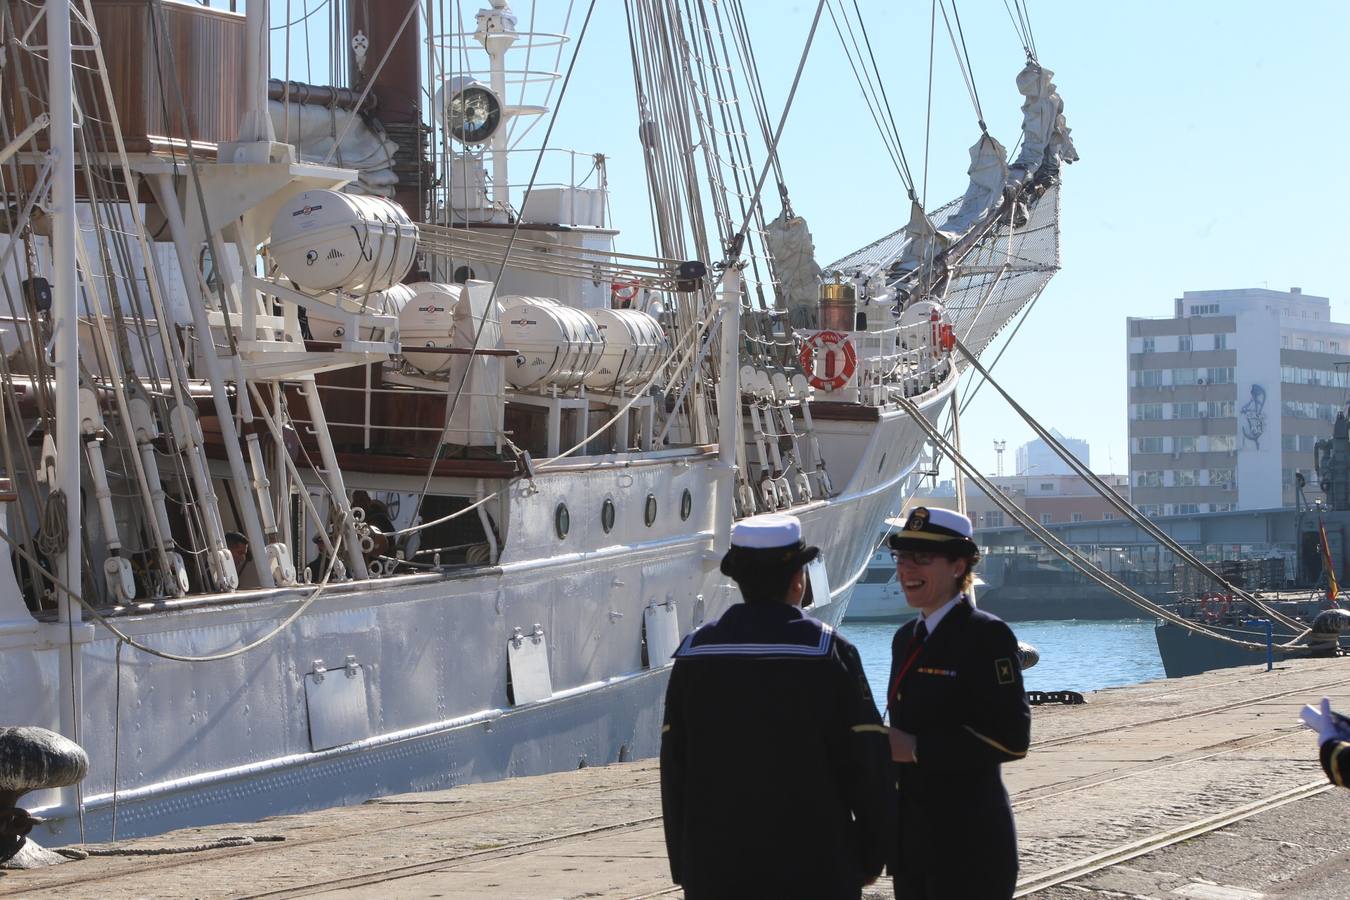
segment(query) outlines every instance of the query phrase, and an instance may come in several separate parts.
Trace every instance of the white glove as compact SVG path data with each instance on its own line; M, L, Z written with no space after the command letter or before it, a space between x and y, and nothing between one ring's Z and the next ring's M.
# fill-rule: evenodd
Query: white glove
M1317 732L1319 744L1332 739L1346 739L1331 709L1329 698L1323 697L1320 704L1320 708L1305 704L1300 714L1300 718L1305 726Z

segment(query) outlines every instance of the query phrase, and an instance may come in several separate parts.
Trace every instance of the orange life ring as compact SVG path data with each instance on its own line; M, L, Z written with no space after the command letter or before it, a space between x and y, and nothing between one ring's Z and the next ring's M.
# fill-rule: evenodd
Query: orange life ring
M632 302L637 296L641 287L641 283L635 276L627 275L622 275L619 280L614 281L610 286L612 305L616 308L629 308Z
M848 336L839 332L826 330L818 332L806 339L800 353L800 362L810 384L819 389L831 391L841 388L852 378L857 366L857 352ZM816 376L814 369L815 353L820 350L825 351L824 372ZM836 363L842 355L842 367Z

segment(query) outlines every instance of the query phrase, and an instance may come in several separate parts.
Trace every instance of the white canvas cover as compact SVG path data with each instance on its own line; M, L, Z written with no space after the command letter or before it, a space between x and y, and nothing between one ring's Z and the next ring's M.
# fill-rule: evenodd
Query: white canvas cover
M452 390L464 379L464 387L450 419L445 441L451 445L495 447L501 424L499 420L504 398L502 362L500 357L454 355L450 359L448 379ZM495 299L490 301L492 286L490 282L470 281L454 309L451 347L467 349L475 347L475 335L481 323L482 334L477 343L479 349L498 349L501 343L500 307Z
M794 326L811 328L817 326L818 288L822 272L814 257L815 250L813 240L805 219L799 216L789 216L786 210L769 223L766 230L766 244L774 259L774 272L778 280L778 292L789 311L789 318Z
M347 122L353 118L353 112L310 104L289 103L289 116L281 101L269 101L268 106L277 140L295 145L302 161L321 164L327 159L338 135L342 135L341 145L330 161L332 165L356 170L359 175L359 192L392 198L398 177L393 168L397 144L375 133L358 115L348 128Z
M1008 176L1007 152L1001 143L987 133L982 133L980 139L970 149L971 164L968 170L970 182L957 211L943 224L942 231L954 235L961 235L986 214L1000 196Z
M1023 104L1022 150L1011 168L1019 170L1022 177L1037 170L1047 160L1056 165L1059 161L1072 162L1078 160L1063 116L1064 104L1053 82L1054 72L1031 61L1018 75L1017 86L1026 99Z

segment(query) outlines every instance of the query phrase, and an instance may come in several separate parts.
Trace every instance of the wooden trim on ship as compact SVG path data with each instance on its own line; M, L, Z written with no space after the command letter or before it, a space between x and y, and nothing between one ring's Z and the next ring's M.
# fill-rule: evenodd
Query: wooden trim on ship
M880 407L863 405L857 403L835 402L815 400L811 402L811 416L816 420L870 422L876 422L880 420L882 411Z

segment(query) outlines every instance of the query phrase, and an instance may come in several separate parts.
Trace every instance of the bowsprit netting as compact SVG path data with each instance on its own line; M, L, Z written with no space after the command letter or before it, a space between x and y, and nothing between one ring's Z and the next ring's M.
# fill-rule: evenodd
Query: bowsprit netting
M993 226L953 268L943 301L957 334L973 352L982 352L994 338L1047 284L1059 267L1059 187L1056 183L1026 205L1026 221L1020 225L1002 221ZM826 266L826 271L867 274L885 271L903 255L909 240L904 227ZM939 232L961 205L958 199L938 208L930 217Z

